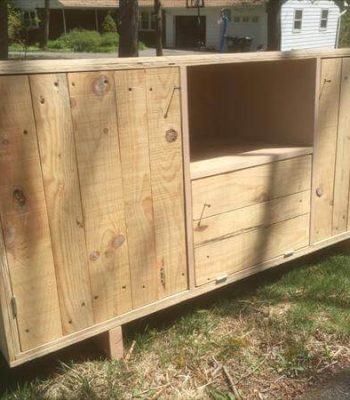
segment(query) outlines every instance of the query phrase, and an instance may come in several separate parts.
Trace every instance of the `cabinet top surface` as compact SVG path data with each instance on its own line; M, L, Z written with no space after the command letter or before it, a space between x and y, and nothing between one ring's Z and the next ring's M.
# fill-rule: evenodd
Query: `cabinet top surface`
M181 66L185 66L189 67L193 66L226 63L248 62L271 61L276 61L290 59L324 58L343 57L350 57L350 49L310 49L306 50L283 52L266 52L223 54L204 54L181 56L148 57L115 59L110 58L106 59L85 59L63 60L14 60L0 61L0 75L30 74L41 73L74 72L96 71L158 67Z

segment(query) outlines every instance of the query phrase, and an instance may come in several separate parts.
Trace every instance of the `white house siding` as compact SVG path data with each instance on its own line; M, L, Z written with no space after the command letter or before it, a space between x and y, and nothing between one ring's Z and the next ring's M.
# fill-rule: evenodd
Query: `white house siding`
M231 14L232 20L229 25L228 34L235 36L250 36L253 38L252 49L254 51L259 44L266 46L267 42L267 16L264 7L246 7L242 8L231 8ZM221 33L223 28L222 24L217 23L220 19L220 12L221 8L211 7L206 7L201 9L200 14L206 17L206 42L205 46L208 48L219 49L221 37ZM197 16L197 9L175 8L173 9L165 9L166 19L166 47L174 48L176 44L175 17L178 16ZM250 22L244 23L245 22L235 23L234 24L233 19L236 15L241 17L248 16ZM255 23L251 22L251 17L256 16L260 19Z
M340 12L339 8L333 1L327 0L289 0L282 6L281 13L281 23L282 29L281 50L286 51L294 49L317 48L334 48L336 43L339 16ZM294 32L294 13L296 9L303 9L303 14L302 27L301 31ZM326 30L320 29L321 10L329 9L328 26Z

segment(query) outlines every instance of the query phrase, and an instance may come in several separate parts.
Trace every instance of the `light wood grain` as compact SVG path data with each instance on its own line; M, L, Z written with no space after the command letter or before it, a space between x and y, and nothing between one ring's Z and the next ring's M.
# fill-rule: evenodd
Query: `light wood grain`
M248 143L239 145L224 141L217 140L213 141L212 138L208 144L208 140L198 148L191 149L191 177L193 180L238 170L270 163L304 155L312 154L313 149L309 146L302 147L288 146L283 146L264 143Z
M28 78L24 76L18 77L0 77L0 97L7 100L0 104L0 218L2 222L6 255L8 266L2 263L1 270L1 277L2 285L6 285L7 306L9 304L10 281L17 304L17 319L21 350L25 351L61 337L62 334L54 266L44 193L41 168ZM18 350L15 337L14 351ZM4 247L0 245L1 252L4 253Z
M151 181L155 231L155 238L157 262L161 279L160 292L160 297L165 297L187 288L187 268L186 249L184 191L183 172L182 143L179 68L165 68L161 69L146 70L147 90L147 106L149 137ZM173 142L166 139L171 130L177 137Z
M20 60L0 61L0 75L19 74L51 73L112 70L161 67L179 65L183 66L249 62L273 61L293 59L310 59L318 57L328 58L345 57L350 57L350 50L346 48L340 49L331 49L315 49L295 50L284 52L254 52L230 54L199 54L182 56L143 57L119 59L114 57L112 58L106 58L47 60Z
M311 175L311 156L303 156L291 159L242 170L231 173L215 176L194 181L192 186L193 194L193 216L195 220L224 212L230 211L269 200L310 189Z
M16 320L11 312L11 299L13 295L11 285L9 269L7 259L2 226L0 217L0 351L8 362L14 361L16 356L20 351L20 343L17 324Z
M148 131L146 85L146 75L144 70L116 71L115 76L116 96L121 159L126 222L128 238L130 271L131 275L133 307L139 307L155 301L159 298L160 282L160 276L156 258L154 223L153 204L151 181L149 147Z
M55 75L34 75L30 77L34 111L36 121L47 205L54 258L57 277L63 330L64 335L87 327L94 323L91 295L91 291L84 231L84 223L81 205L80 191L76 160L76 152L73 134L67 78L65 74Z
M89 269L92 291L94 313L96 323L107 320L132 309L131 288L126 227L125 220L122 178L116 110L114 77L112 72L102 72L98 73L84 73L68 74L69 81L73 126L74 130L81 191L86 239L89 258Z
M311 194L310 189L302 192L282 197L276 199L225 213L218 214L201 220L194 221L194 242L196 247L204 245L213 240L220 240L255 228L262 228L284 220L294 218L298 216L310 213L310 200Z
M334 185L334 205L332 227L332 234L334 235L348 230L348 224L349 218L348 214L349 198L350 168L350 82L350 59L348 58L342 60L342 70L340 96L338 130Z
M332 233L334 194L334 185L336 154L338 123L339 101L341 74L341 59L330 59L328 60L323 60L321 66L321 75L319 93L319 105L317 127L315 137L313 164L313 185L311 231L311 243L331 237Z
M195 276L194 257L193 234L192 219L193 221L192 212L192 191L190 165L190 142L189 121L188 98L188 86L187 71L186 67L182 66L180 68L181 103L182 118L183 146L183 158L184 180L185 202L185 214L186 230L187 252L188 281L190 290L195 287Z
M10 364L14 367L20 365L26 362L63 348L121 325L180 303L197 297L201 295L223 287L262 271L278 266L286 262L291 261L320 250L350 239L350 232L345 232L330 238L326 239L315 244L297 250L287 258L283 255L274 258L249 268L244 269L227 277L227 279L219 282L213 281L206 284L184 292L179 293L149 305L134 310L130 312L117 317L103 323L97 324L82 331L66 336L59 340L48 343L33 350L18 354L16 360Z
M253 229L245 233L239 234L230 238L211 242L212 243L202 246L195 249L196 276L196 282L198 286L210 281L255 265L283 254L287 252L292 251L308 246L309 242L309 213L292 219L273 224L265 228L261 228Z

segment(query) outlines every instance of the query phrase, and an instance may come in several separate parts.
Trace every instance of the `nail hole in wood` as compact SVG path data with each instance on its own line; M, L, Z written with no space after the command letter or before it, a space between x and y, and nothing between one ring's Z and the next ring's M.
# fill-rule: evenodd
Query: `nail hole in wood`
M57 87L59 86L59 82L57 80L55 83L54 81L54 86Z
M41 95L40 99L40 103L43 104L45 103L45 100Z
M94 298L96 301L99 297L100 296L94 296Z
M75 82L72 82L71 85L74 86L75 86Z
M85 307L86 303L85 305L85 302L82 302L81 305L83 307Z
M109 130L108 128L104 128L103 131L103 133L108 134Z
M125 291L126 287L125 285L121 287L123 288L121 289L124 289Z
M24 135L27 135L28 133L27 129L26 131L25 129L23 132Z
M69 320L68 323L71 324L72 324L72 320Z
M145 288L147 286L143 285L142 288Z
M128 88L129 91L132 91L132 88Z
M29 329L25 329L25 332L28 333L29 333Z

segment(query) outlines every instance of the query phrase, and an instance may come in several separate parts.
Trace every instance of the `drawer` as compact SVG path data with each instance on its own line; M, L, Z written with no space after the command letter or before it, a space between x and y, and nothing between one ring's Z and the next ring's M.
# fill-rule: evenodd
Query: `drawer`
M288 252L297 250L309 245L309 228L310 214L308 213L294 218L275 223L265 227L254 228L242 233L237 234L227 238L219 238L208 243L195 248L195 258L196 284L201 285L210 281L215 280L223 276L232 274L282 255Z
M259 166L192 181L193 219L197 220L230 211L308 190L311 188L311 155L303 156Z
M213 241L226 239L236 235L260 228L265 228L273 224L280 222L310 213L311 190L307 190L291 195L277 198L272 200L227 212L214 215L194 222L194 233L193 235L195 247L207 244Z

